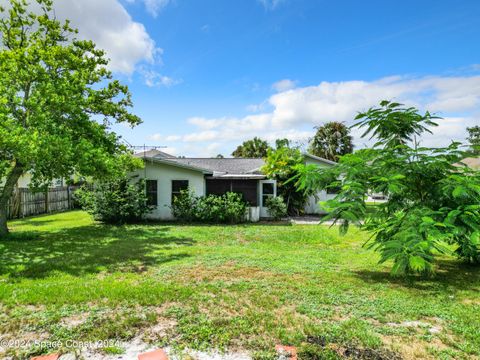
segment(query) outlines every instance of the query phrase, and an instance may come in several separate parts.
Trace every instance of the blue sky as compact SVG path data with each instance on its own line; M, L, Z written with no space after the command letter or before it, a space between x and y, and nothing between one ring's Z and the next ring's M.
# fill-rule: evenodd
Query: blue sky
M363 1L267 0L103 0L103 7L93 0L68 0L77 7L63 7L64 16L71 18L85 37L94 38L99 46L104 46L112 59L114 74L128 84L132 92L135 105L133 110L145 123L133 129L115 125L115 130L132 144L164 145L175 154L192 156L229 155L238 143L255 135L270 140L285 136L305 144L314 127L332 119L350 124L356 111L364 110L384 98L392 98L438 113L446 118L433 135L424 140L427 145L444 145L452 139L461 140L465 138L465 127L480 123L480 0ZM86 10L97 13L89 22L79 15ZM357 148L366 144L354 133Z

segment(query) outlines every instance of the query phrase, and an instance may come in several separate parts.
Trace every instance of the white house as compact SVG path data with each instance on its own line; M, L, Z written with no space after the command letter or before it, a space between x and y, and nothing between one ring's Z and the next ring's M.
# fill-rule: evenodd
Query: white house
M22 175L21 176L17 182L16 187L21 188L29 188L31 183L32 183L32 174L29 172L27 172ZM52 180L48 187L51 188L58 188L65 187L66 183L65 179L61 178L60 178ZM5 183L5 179L0 179L0 185L1 187Z
M319 203L334 198L336 194L332 192L323 190L316 192L318 193L308 198L304 209L306 214L325 214L325 211L321 207ZM313 164L323 168L333 167L336 163L333 161L329 160L306 153L304 155L306 165L307 164Z
M174 219L171 210L172 200L181 190L192 189L198 197L211 194L220 195L230 191L242 194L244 198L249 204L249 219L256 222L261 218L270 216L265 205L267 198L276 196L277 188L276 181L267 178L261 171L264 161L260 158L178 158L157 150L149 150L135 155L144 160L145 166L135 174L146 180L147 195L149 199L149 203L155 207L149 216L155 219L167 220ZM312 214L322 212L317 203L326 199L330 196L324 192L319 192L317 196L309 198L305 209L306 213ZM306 163L326 167L334 165L334 162L307 154L305 154Z

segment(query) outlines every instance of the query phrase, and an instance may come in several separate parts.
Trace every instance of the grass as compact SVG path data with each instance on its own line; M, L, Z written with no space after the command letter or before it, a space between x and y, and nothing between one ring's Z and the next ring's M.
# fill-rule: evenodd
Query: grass
M301 358L331 359L343 357L378 359L405 358L479 358L480 352L480 273L479 268L468 267L452 259L443 259L434 279L395 279L388 275L390 264L378 265L378 255L361 247L369 235L353 228L345 237L340 237L336 229L309 225L266 224L231 226L209 226L166 224L153 224L116 227L97 224L85 213L77 211L10 222L12 236L0 242L0 339L67 341L127 340L138 336L159 346L169 345L175 348L216 349L247 349L257 358L271 358L274 345L280 343L299 346ZM9 348L6 354L21 359L49 350L34 344L26 348ZM121 346L103 349L107 353L121 353Z

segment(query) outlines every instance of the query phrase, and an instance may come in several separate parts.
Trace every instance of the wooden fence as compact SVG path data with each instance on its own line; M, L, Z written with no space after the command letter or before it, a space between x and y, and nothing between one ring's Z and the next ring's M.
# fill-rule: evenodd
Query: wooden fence
M74 192L79 188L77 187L73 187L50 188L46 191L37 191L27 188L17 188L10 199L8 209L7 218L11 219L49 213L65 211L75 208L77 205L73 197Z

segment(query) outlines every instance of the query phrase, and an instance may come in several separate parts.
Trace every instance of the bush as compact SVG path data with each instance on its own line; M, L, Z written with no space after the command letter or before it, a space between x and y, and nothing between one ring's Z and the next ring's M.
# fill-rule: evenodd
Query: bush
M460 164L465 155L460 143L453 143L446 147L436 148L419 147L418 142L423 132L431 133L430 127L436 126L430 113L421 114L416 108L404 108L401 104L384 101L379 106L356 116L358 123L354 126L367 128L364 135L373 134L376 141L372 148L362 149L342 157L337 165L329 169L319 169L307 164L300 169L299 189L319 190L340 187L340 191L334 199L328 201L326 205L331 211L323 220L341 221L340 231L345 234L351 224L356 224L372 235L366 246L380 252L380 262L393 261L392 274L397 275L416 274L432 274L435 270L437 256L454 254L464 261L480 265L480 172ZM384 193L387 201L374 207L366 207L366 193Z
M265 164L262 168L263 173L270 179L273 179L277 181L277 194L282 196L287 206L288 214L292 216L298 216L304 213L304 206L310 193L304 189L300 190L295 186L295 182L290 179L298 177L298 173L297 166L304 164L304 158L301 152L298 148L292 148L287 146L283 146L274 150L270 149L266 158L265 159Z
M221 196L213 195L198 197L191 191L182 191L179 196L175 197L171 207L174 217L181 221L191 222L228 223L237 223L245 221L248 204L242 198L240 194L229 192Z
M268 199L267 198L266 205L269 211L270 216L275 220L280 220L281 218L286 216L288 211L287 207L282 196L278 196L276 197L272 197Z
M173 216L177 219L181 219L182 221L191 222L196 220L196 216L198 204L198 199L192 191L188 190L182 190L179 195L174 198L171 208Z
M105 223L114 224L134 223L144 219L145 215L151 211L151 207L147 205L147 200L145 188L145 181L142 179L136 181L125 177L111 182L98 184L92 190L84 187L79 190L75 193L75 197L82 207L85 210L94 216L94 219Z

